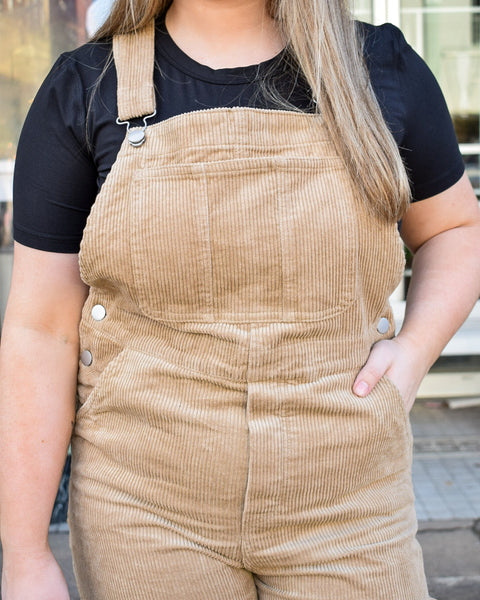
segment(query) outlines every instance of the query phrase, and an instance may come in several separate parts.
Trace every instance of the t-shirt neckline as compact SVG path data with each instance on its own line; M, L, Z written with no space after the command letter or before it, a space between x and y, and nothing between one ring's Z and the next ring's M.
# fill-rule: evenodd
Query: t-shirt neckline
M214 69L206 65L201 64L186 54L174 41L169 34L165 24L164 18L157 23L156 34L156 48L168 62L180 71L192 78L216 84L227 85L241 85L254 82L264 76L264 74L274 68L281 61L285 51L283 50L275 56L258 64L241 67Z

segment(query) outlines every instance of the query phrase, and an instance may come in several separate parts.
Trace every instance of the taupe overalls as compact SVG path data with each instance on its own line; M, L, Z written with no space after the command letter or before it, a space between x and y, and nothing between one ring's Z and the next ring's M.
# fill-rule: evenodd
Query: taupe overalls
M76 575L82 600L239 600L296 598L306 600L427 600L421 553L415 538L416 525L410 476L411 438L404 402L393 384L385 377L365 400L351 392L353 380L377 340L394 335L394 326L388 298L403 273L403 252L396 225L368 216L319 116L284 111L238 108L206 110L180 115L147 127L145 144L135 147L126 139L88 219L81 248L81 274L91 291L82 314L78 414L72 447L73 461L69 520ZM154 24L138 34L114 39L120 120L154 112L153 76Z

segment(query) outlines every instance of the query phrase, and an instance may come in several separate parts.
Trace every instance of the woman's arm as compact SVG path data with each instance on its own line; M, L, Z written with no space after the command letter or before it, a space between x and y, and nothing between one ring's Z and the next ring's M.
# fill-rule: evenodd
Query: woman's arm
M76 379L78 363L78 324L87 289L80 278L77 255L52 253L35 250L15 244L12 282L1 340L0 364L0 528L3 550L2 596L3 600L53 598L61 600L69 596L59 569L54 561L48 546L48 533L50 518L70 439L74 420Z
M458 182L446 191L434 197L412 204L402 222L401 234L406 244L414 254L412 277L407 298L405 317L401 331L394 339L381 341L374 345L368 360L356 378L353 388L357 396L366 396L384 374L398 386L409 410L412 406L421 381L446 344L467 317L480 293L480 213L477 200L466 174Z

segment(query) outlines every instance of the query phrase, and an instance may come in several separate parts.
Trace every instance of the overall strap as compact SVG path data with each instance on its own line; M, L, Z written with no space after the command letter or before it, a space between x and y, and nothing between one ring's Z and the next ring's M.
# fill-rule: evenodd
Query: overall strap
M153 19L146 27L133 33L113 36L113 52L118 81L117 88L118 118L122 121L127 121L132 118L145 116L153 113L155 109L155 97L153 79L154 65L155 23Z

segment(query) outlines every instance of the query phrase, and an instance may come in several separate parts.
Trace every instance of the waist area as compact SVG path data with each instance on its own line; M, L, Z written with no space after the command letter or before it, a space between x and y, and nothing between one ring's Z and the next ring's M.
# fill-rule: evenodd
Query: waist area
M225 322L165 322L154 320L93 296L85 305L80 330L81 353L87 353L85 362L92 361L89 365L82 364L90 371L101 371L114 357L125 349L159 359L167 367L241 384L266 381L289 382L310 382L326 376L355 371L365 362L372 344L381 339L394 336L394 322L388 305L368 318L359 310L353 310L337 318L315 321L282 322L278 321L233 323Z

